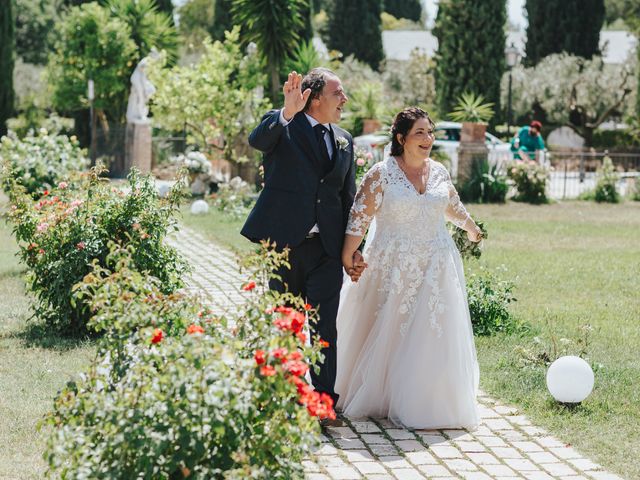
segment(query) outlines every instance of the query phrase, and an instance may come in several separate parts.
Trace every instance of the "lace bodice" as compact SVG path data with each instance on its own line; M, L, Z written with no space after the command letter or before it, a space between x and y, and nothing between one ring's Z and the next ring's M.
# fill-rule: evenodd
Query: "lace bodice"
M346 233L355 236L363 236L375 216L376 220L377 235L387 230L427 239L434 238L443 232L445 218L461 228L466 226L469 216L461 201L445 167L436 161L430 160L430 170L425 192L421 195L407 178L394 157L388 157L385 161L377 163L366 174L358 190L349 218Z
M467 227L472 220L463 205L445 167L436 161L430 160L430 169L425 192L421 195L407 178L394 157L390 157L370 168L361 183L349 216L346 234L363 237L375 217L375 234L373 239L368 238L365 254L369 266L364 274L382 278L385 292L380 292L380 308L389 294L396 294L401 300L396 312L408 318L401 326L402 333L406 333L416 300L416 294L425 282L430 290L428 314L432 328L440 332L439 320L444 312L439 279L453 252L458 255L456 248L446 227L445 218L461 228Z

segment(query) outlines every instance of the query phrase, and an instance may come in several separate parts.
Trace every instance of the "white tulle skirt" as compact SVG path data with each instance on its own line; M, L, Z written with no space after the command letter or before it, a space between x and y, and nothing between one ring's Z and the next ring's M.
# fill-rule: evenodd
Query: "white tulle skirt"
M406 294L387 284L390 278L397 278L405 273L400 267L393 273L376 267L376 262L384 252L370 252L367 256L369 267L356 284L345 278L337 320L338 339L336 391L340 396L337 407L350 417L388 418L397 425L418 429L457 428L474 429L478 423L476 399L479 377L479 370L467 302L463 269L459 254L452 242L448 242L448 246L438 251L424 268L424 277L417 287L410 308L406 308Z

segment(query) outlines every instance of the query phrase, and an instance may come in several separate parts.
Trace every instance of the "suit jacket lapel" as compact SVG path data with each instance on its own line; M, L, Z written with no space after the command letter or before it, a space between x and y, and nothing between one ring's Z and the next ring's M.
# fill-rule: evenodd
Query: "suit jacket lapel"
M342 166L343 162L345 161L345 157L346 149L343 148L338 141L338 138L343 138L334 124L330 124L333 135L333 140L334 154L332 158L333 165L331 171L339 170Z
M313 162L318 172L322 173L323 169L322 166L323 160L317 144L317 140L312 128L304 113L300 112L294 118L291 124L301 136L302 138L299 144L306 152Z

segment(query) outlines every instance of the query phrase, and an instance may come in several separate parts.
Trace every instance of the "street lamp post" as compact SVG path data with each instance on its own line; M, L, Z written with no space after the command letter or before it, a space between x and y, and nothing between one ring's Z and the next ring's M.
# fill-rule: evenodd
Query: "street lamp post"
M91 166L95 166L96 162L96 138L94 108L94 100L95 96L94 87L94 83L93 79L89 79L87 87L87 97L89 101L90 109L90 129L91 133L90 150Z
M508 92L508 102L507 125L507 134L510 138L510 129L512 121L512 70L514 66L518 63L520 55L517 49L512 42L511 45L505 49L505 54L507 66L509 67Z

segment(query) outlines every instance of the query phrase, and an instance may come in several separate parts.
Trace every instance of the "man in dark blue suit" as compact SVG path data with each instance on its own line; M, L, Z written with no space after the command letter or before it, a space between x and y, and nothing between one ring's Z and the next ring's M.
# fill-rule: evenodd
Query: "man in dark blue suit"
M278 248L290 247L289 260L292 269L278 272L282 277L284 285L274 281L270 287L281 291L285 289L304 298L319 311L319 322L311 328L330 345L322 350L325 358L318 375L312 370L311 377L316 390L327 393L337 402L337 395L334 390L336 371L336 318L342 281L341 253L348 216L355 194L355 173L353 140L349 133L335 125L340 119L343 108L348 100L339 78L328 69L317 68L310 71L304 78L295 72L290 73L284 85L284 108L268 112L250 135L249 144L263 153L264 187L241 232L246 237L253 241L268 239L276 243ZM353 279L358 277L366 265L359 252L355 252L352 264L343 266Z

